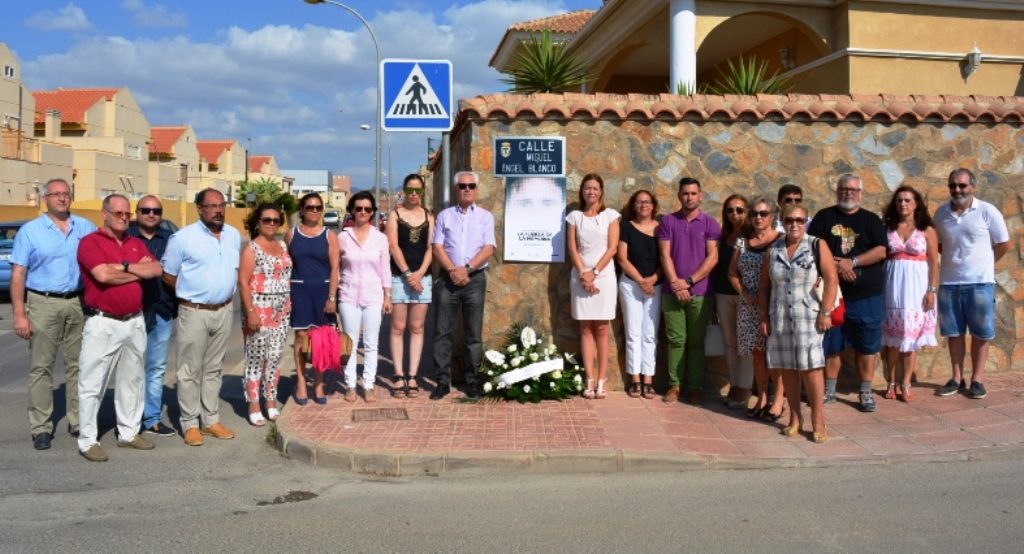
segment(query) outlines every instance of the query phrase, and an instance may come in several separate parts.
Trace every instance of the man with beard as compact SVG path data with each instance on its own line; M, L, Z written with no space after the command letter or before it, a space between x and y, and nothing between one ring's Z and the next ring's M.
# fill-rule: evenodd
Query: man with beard
M142 281L144 314L147 336L145 359L145 400L142 422L144 432L160 436L174 436L176 432L161 421L162 399L169 341L177 313L177 304L173 290L159 278L146 279ZM128 234L140 239L155 259L161 259L166 250L171 233L161 226L163 209L158 197L148 194L139 200L136 209L137 225L128 229Z
M179 306L176 333L177 392L181 416L180 421L185 444L201 446L204 434L220 439L231 439L235 434L219 422L219 392L221 387L223 362L231 329L231 301L235 293L240 255L240 234L235 228L224 224L226 203L223 194L214 189L203 189L195 198L200 220L185 227L172 236L162 259L164 282L175 290Z
M977 184L975 175L965 167L953 171L948 178L950 201L937 208L934 220L941 247L940 285L938 293L938 310L941 336L947 337L953 375L951 379L936 392L940 396L949 396L959 391L965 392L973 399L983 399L987 393L981 379L986 366L989 343L995 336L995 289L994 266L1009 250L1009 232L1003 216L994 205L973 197ZM971 336L972 379L968 389L963 376L966 341L965 336L969 329Z
M840 279L840 287L845 303L845 319L843 325L829 329L824 336L824 351L826 358L825 376L826 380L825 403L834 402L836 383L841 366L840 352L851 346L855 351L856 369L860 380L859 397L859 410L872 413L876 408L871 387L881 343L882 325L884 314L884 296L885 278L883 265L888 246L886 229L879 216L861 208L863 185L861 178L845 173L838 179L836 192L837 204L819 211L808 228L808 234L825 241L833 254Z
M98 440L97 416L112 371L116 369L115 408L117 423L117 446L151 451L155 446L139 434L145 398L143 359L146 342L145 322L142 316L143 298L141 280L158 277L161 273L160 263L152 258L142 241L126 234L131 213L129 200L121 194L111 194L103 200L102 211L104 227L82 238L78 249L77 260L84 278L84 313L86 317L82 340L87 346L81 356L79 399L81 423L78 444L80 454L89 461L102 462L108 459Z

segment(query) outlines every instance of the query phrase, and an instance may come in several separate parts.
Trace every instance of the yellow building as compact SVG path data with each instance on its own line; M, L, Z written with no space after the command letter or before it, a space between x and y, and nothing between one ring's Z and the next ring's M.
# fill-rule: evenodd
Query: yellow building
M200 160L200 169L198 179L193 183L190 179L188 193L190 197L200 190L207 188L214 188L223 193L228 200L232 200L236 182L245 180L246 152L236 140L226 139L224 140L199 140L197 144Z
M516 24L509 28L491 61L491 67L507 72L524 37L548 28L568 42L567 51L579 57L594 77L588 92L637 93L677 92L675 83L708 84L716 79L728 60L752 56L768 62L769 72L780 71L791 79L792 92L839 94L862 93L1024 96L1024 2L1013 0L606 0L597 12L583 11Z
M189 200L188 187L190 179L198 181L200 162L196 134L190 125L182 126L155 126L151 128L151 139L149 143L150 182L157 184L154 193L167 200Z
M0 205L35 206L39 203L38 188L51 178L63 178L70 183L72 179L72 152L69 147L33 138L34 130L35 99L21 81L21 64L4 43L0 43L0 66L3 72L0 76Z

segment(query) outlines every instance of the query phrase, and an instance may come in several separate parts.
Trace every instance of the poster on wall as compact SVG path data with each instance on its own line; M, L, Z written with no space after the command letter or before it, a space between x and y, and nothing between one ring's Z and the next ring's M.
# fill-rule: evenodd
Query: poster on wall
M507 177L505 181L504 260L546 263L560 263L565 261L565 237L566 177L542 176L525 176L521 177Z

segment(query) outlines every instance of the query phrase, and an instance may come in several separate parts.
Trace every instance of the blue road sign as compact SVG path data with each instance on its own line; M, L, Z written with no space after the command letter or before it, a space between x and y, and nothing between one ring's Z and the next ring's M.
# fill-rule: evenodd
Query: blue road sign
M387 131L450 131L453 124L453 75L451 62L447 60L428 60L386 59L381 62L380 73L382 95L381 118L381 128Z

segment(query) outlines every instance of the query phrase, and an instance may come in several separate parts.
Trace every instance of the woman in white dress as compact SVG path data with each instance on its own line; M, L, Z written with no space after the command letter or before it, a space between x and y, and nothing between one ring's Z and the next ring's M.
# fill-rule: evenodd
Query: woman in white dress
M604 181L598 174L586 174L582 180L579 195L580 209L572 211L566 218L568 225L568 249L572 268L570 285L572 317L579 321L581 338L581 355L587 381L584 398L605 398L605 384L607 380L610 319L614 319L617 299L616 277L612 262L619 240L619 213L603 204ZM596 372L594 366L595 354L597 359Z

